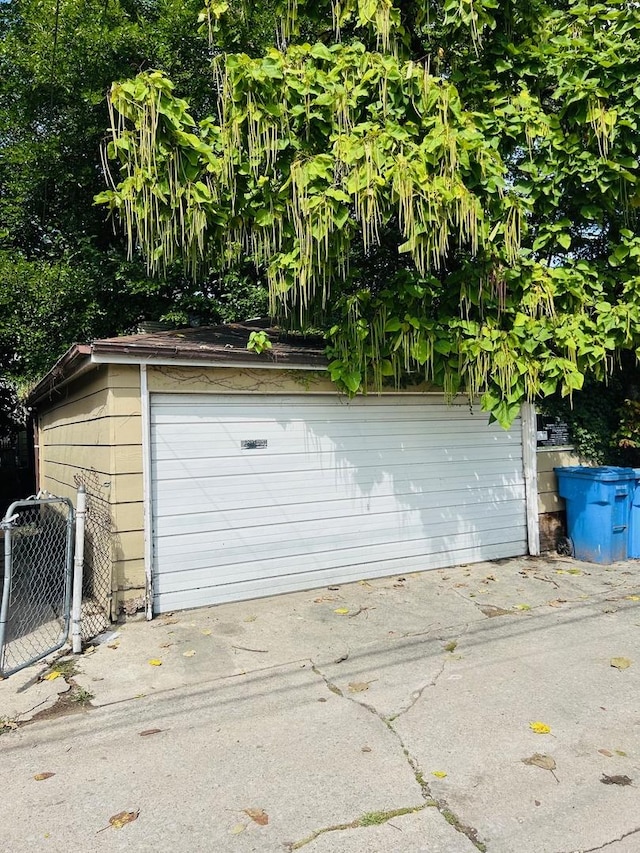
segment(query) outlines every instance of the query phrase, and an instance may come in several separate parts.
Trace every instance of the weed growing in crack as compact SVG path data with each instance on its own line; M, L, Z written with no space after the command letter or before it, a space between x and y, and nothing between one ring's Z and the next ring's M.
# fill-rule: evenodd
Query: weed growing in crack
M61 660L52 665L49 672L57 672L61 676L66 679L70 678L77 674L77 667L75 659L67 659L65 660Z
M95 698L93 693L81 687L78 687L70 694L69 699L71 702L78 703L83 705L86 704Z
M398 809L386 812L373 812L365 813L358 821L354 822L357 826L363 827L384 824L393 818L412 813L421 810L423 806L418 807L411 807Z

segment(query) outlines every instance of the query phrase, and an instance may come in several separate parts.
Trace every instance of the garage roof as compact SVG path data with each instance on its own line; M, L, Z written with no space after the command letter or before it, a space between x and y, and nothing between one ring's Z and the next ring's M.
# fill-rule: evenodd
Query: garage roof
M75 344L58 361L29 394L27 405L33 405L97 364L120 363L146 363L157 364L178 363L182 365L263 368L313 369L324 370L327 366L322 336L312 337L268 327L261 321L135 334L97 340L89 344ZM251 332L266 331L273 347L259 354L246 348Z

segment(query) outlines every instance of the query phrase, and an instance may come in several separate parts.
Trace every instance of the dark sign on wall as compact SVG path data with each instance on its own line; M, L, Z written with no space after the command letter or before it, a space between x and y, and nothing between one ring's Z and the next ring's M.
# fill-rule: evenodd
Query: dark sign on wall
M571 445L571 438L568 424L557 417L550 417L538 414L537 417L537 447L553 447Z

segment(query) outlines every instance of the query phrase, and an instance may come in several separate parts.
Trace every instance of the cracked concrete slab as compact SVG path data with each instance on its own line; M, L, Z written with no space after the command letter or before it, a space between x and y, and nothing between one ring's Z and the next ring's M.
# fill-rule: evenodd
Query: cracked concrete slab
M393 818L383 824L336 831L323 834L303 848L306 853L354 853L433 853L477 853L477 849L469 839L444 820L436 808L428 806L418 812Z
M382 644L372 645L360 650L346 661L322 666L322 673L345 694L354 696L356 700L373 706L382 717L391 720L406 712L424 692L434 686L444 670L451 655L444 650L445 641L428 636L416 636ZM363 684L367 689L360 692Z
M637 701L640 671L640 561L600 567L565 559L526 558L423 573L167 615L155 620L118 626L119 635L78 659L77 685L95 694L93 713L38 722L3 736L0 780L16 794L9 802L2 827L20 821L29 838L11 836L10 853L39 849L47 832L47 849L168 850L277 851L326 827L357 822L366 812L418 807L435 798L437 806L381 824L321 834L305 848L315 851L333 850L332 841L351 853L386 853L396 836L411 850L433 852L442 832L446 853L467 852L475 831L490 853L575 853L602 848L609 853L630 853L640 848L637 836L627 836L640 809L640 714ZM0 702L33 701L38 669L34 667L0 684ZM93 834L112 813L140 807L140 819L122 830ZM557 774L521 762L536 752L553 756ZM264 808L270 817L265 828L252 821L243 808ZM630 776L632 786L603 785L602 774ZM528 724L539 719L552 727L549 735L534 735ZM625 671L612 668L610 658L622 656L632 661ZM52 771L57 776L36 784L33 774ZM463 836L446 818L469 828ZM158 728L163 731L142 738L139 731Z
M610 665L611 658L621 655L640 662L640 620L635 608L609 616L585 605L565 615L527 616L526 621L492 620L469 632L459 647L460 657L449 665L435 690L422 698L393 725L427 777L436 769L447 773L447 777L430 782L434 796L444 798L453 811L476 828L492 853L586 850L620 836L634 824L640 805L639 788L601 784L602 773L640 778L640 716L637 699L640 682L640 668L619 671ZM521 762L536 752L552 756L556 763L555 777L548 771ZM529 725L537 720L548 724L551 730L548 735L534 734Z
M51 667L46 663L40 662L12 675L10 679L0 680L0 721L23 722L31 720L33 716L54 706L58 700L59 696L70 689L69 684L61 677L51 680L42 680L42 676L48 672Z
M2 742L3 759L0 765L0 786L12 794L4 800L1 851L20 853L45 848L49 851L88 850L189 850L278 851L324 826L352 821L364 814L424 804L421 790L393 734L369 711L330 692L309 665L295 665L215 682L211 687L169 692L154 697L95 710L90 714L23 728ZM139 819L124 829L96 834L114 813L140 809ZM264 827L253 822L244 809L264 810L270 820ZM56 775L39 783L33 777L41 771ZM159 728L155 734L140 736L140 732Z

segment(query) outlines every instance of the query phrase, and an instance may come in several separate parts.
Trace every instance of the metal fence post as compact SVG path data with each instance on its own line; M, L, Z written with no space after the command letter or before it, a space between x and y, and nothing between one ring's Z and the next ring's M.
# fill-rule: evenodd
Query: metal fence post
M84 486L80 485L77 491L75 542L71 623L71 631L72 653L79 654L82 650L82 629L81 625L82 615L82 602L83 580L85 523L86 509L86 492Z
M6 637L12 578L12 559L11 550L12 546L11 531L12 526L18 516L14 512L17 503L13 503L7 510L6 514L1 523L0 527L4 532L4 572L2 588L2 594L0 602L0 672L3 664L2 656Z

